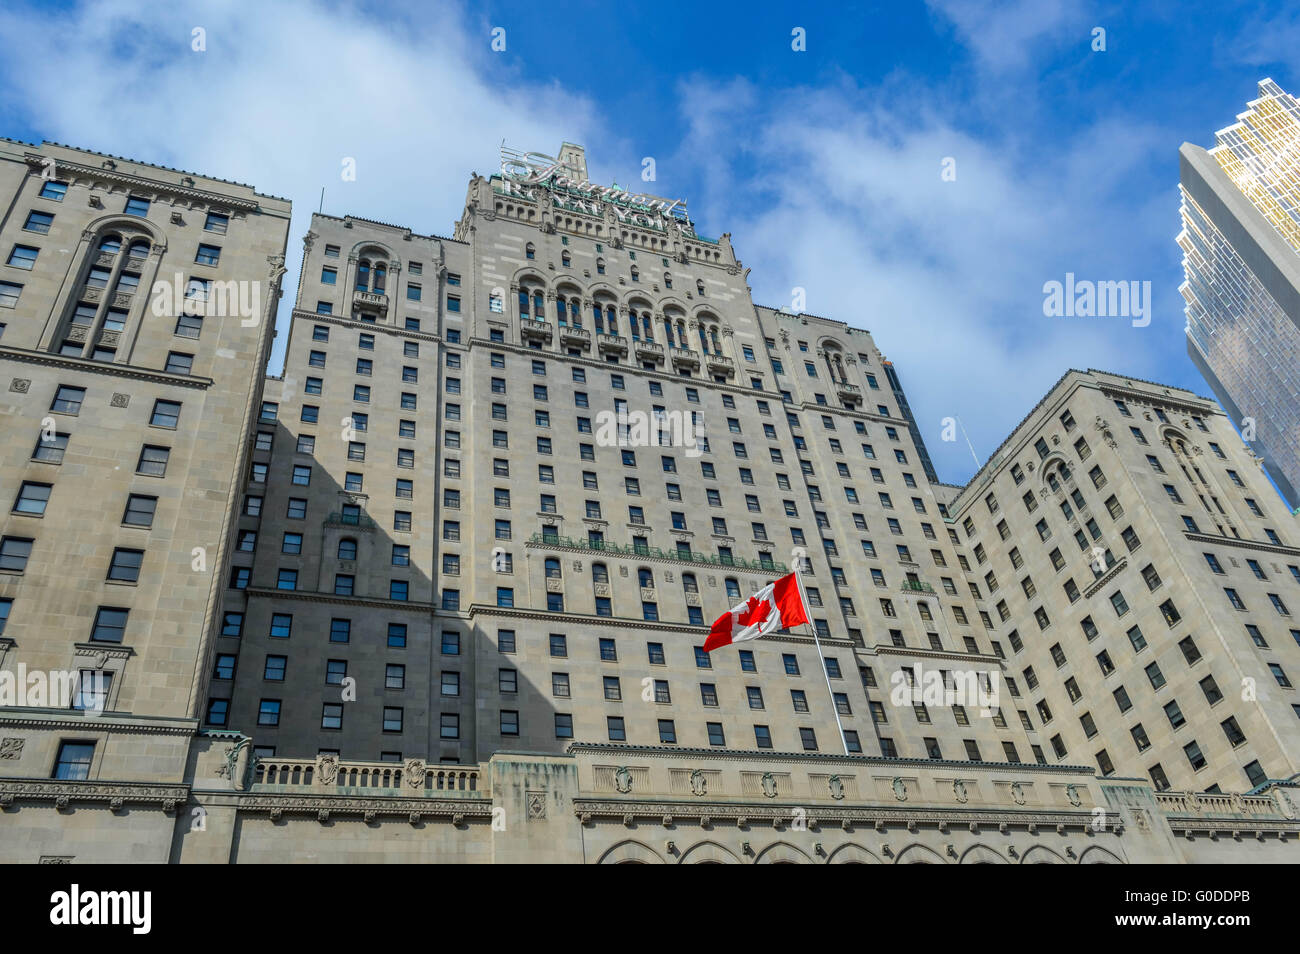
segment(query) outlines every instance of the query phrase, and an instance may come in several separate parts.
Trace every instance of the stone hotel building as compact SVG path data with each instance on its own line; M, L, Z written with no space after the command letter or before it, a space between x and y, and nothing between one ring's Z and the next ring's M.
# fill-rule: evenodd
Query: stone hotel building
M311 216L281 376L265 377L290 206L243 186L67 148L5 141L0 185L9 199L0 228L0 310L9 452L0 468L0 496L12 502L0 545L0 670L77 673L70 701L15 699L0 709L0 856L7 861L839 862L1113 862L1296 861L1300 770L1300 530L1216 404L1186 391L1101 371L1067 371L965 488L939 482L895 368L861 327L755 305L729 236L702 237L680 204L589 183L583 148L566 143L550 169L531 156L470 180L463 214L448 238L351 216ZM703 654L707 623L779 575L801 571L813 625ZM223 281L260 284L257 315L234 293L196 320L187 300L214 301ZM155 306L160 275L180 291Z

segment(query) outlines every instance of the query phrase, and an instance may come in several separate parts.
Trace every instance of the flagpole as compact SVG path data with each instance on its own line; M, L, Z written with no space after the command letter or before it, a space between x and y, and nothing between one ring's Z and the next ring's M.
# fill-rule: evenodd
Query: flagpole
M802 581L801 569L796 568L794 573L805 615L809 621L822 670L842 744L846 755L850 754L845 734L835 701L834 695L816 627L813 623Z

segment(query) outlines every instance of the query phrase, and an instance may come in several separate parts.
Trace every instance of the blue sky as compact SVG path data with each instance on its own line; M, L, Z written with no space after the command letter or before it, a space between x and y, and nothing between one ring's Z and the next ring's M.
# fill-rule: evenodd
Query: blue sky
M500 144L553 154L564 139L585 144L593 180L636 181L645 156L655 158L657 194L686 198L701 234L731 233L758 303L788 307L794 288L805 289L807 311L866 327L899 370L941 478L962 483L976 467L965 445L940 440L941 419L960 416L982 461L1068 367L1096 367L1209 392L1185 355L1178 248L1177 147L1185 140L1208 146L1270 76L1291 92L1300 88L1300 12L1280 4L1008 2L840 4L602 3L385 4L296 1L149 4L109 0L94 4L10 2L0 13L0 135L30 141L46 139L245 182L295 202L288 264L296 277L303 234L324 186L326 212L350 213L447 236L462 208L468 174L493 169ZM1087 279L1151 281L1153 321L1144 329L1115 318L1044 318L1043 284L1071 273ZM357 181L340 180L342 158L356 159ZM490 49L493 27L505 28L505 51ZM193 28L206 30L206 51L190 48ZM795 27L806 30L806 52L790 48ZM1095 27L1105 29L1106 51L1091 49ZM939 176L944 158L955 159L955 181ZM284 313L272 371L284 345Z

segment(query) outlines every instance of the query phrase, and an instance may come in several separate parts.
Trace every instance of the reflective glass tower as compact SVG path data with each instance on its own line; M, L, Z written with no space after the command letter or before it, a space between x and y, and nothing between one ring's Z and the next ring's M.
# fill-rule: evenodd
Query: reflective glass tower
M1216 133L1216 145L1208 151L1186 142L1180 149L1182 229L1177 239L1183 253L1188 352L1291 506L1299 504L1296 487L1300 487L1300 103L1268 78L1259 83L1259 96L1233 125Z

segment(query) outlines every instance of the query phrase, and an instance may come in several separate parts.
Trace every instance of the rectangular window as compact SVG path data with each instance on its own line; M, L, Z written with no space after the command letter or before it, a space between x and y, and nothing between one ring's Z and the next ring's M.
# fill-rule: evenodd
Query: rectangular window
M65 741L60 744L51 778L62 780L84 780L89 778L95 747L95 743L87 741Z

